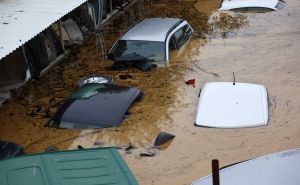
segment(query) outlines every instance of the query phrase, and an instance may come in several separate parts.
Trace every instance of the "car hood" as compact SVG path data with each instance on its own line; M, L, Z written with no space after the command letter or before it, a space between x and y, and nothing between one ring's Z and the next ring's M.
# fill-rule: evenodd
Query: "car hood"
M116 126L122 123L125 114L128 110L131 104L141 95L141 91L137 88L127 87L110 84L89 84L84 86L76 91L68 98L65 101L50 120L48 121L47 126L53 127L66 128L103 128Z

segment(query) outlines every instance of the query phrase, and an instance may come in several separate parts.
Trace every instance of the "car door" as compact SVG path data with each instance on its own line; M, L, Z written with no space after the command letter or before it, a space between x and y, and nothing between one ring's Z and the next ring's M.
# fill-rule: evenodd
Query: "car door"
M189 39L192 35L194 31L191 26L186 22L188 21L184 21L181 23L175 28L171 31L170 32L166 38L166 65L169 66L169 51L172 50L181 48Z

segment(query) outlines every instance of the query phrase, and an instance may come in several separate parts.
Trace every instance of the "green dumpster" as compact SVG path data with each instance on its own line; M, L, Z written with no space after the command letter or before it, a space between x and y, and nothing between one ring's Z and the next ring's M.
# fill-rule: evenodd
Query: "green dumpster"
M43 153L33 154L20 156L0 161L0 185L136 185L138 184L127 165L115 148L108 147L106 148L88 149Z

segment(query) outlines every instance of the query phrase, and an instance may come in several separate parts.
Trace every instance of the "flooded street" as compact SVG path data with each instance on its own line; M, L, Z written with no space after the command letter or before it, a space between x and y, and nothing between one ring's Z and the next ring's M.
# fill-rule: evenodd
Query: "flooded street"
M175 1L145 1L141 0L123 12L120 16L105 24L96 37L92 33L83 45L79 46L62 62L41 78L28 84L9 101L0 108L0 138L24 145L26 153L42 152L49 146L57 146L60 150L69 149L76 149L78 144L86 148L93 147L111 146L124 147L131 143L137 147L129 153L122 149L118 150L125 159L140 185L160 185L171 184L186 185L210 173L211 160L215 158L219 159L222 166L276 152L300 147L300 99L298 95L300 91L300 63L299 59L300 43L300 0L287 0L287 7L279 11L264 13L221 13L215 12L221 1L213 0L193 1L189 0ZM77 80L83 76L102 74L112 77L115 84L137 87L145 93L144 99L140 102L134 104L129 111L131 115L123 121L121 126L114 128L95 130L73 130L49 128L43 126L55 111L60 101L67 97L74 91ZM170 67L155 69L147 72L143 72L133 69L122 71L112 71L106 68L112 64L104 60L104 55L123 32L132 24L145 17L167 17L181 18L187 20L195 30L195 34L189 42L178 51L172 51L171 56ZM267 126L253 128L235 129L219 129L196 127L194 126L198 101L198 95L201 88L206 82L220 81L231 82L233 71L237 82L256 83L267 87L269 99L269 121ZM142 158L138 154L152 147L155 138L160 131L170 132L176 136L172 141L163 145L156 157ZM196 79L196 86L187 86L184 82L190 79ZM121 79L119 75L127 75L128 79ZM106 52L101 52L102 46Z

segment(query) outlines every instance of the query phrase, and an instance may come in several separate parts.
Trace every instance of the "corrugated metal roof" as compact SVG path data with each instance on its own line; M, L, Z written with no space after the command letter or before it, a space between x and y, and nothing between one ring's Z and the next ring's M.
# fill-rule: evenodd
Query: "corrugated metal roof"
M85 0L22 0L0 0L0 60L31 39L39 33L48 27L53 23L82 4L88 0Z
M111 148L106 148L87 149L79 150L35 154L20 156L0 161L0 185L18 185L22 184L39 185L80 185L84 184L89 185L109 185L137 185L137 182L125 162L115 148Z

